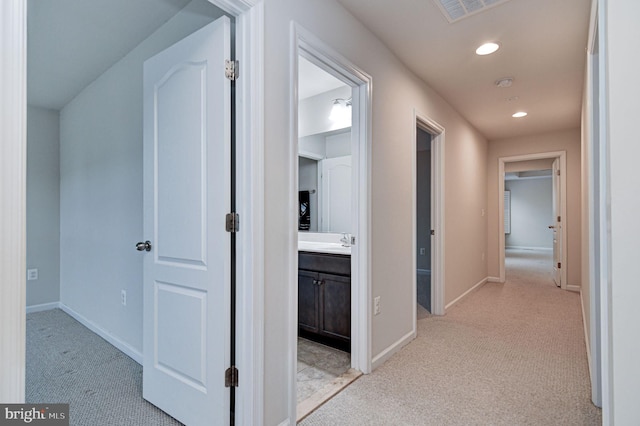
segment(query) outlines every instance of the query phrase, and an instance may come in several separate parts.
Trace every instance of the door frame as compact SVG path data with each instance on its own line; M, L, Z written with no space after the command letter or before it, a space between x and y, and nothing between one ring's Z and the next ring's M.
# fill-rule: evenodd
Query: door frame
M504 217L504 192L505 164L515 162L545 159L559 159L560 175L560 214L562 218L562 238L561 260L563 267L561 269L561 289L567 290L579 291L579 286L569 286L567 282L567 225L569 221L567 214L566 196L567 186L567 178L566 174L567 166L566 151L556 151L552 152L545 152L503 157L499 157L498 178L498 210L499 224L498 228L499 254L500 269L499 282L504 283L506 279L505 256Z
M445 240L444 236L445 228L445 215L444 211L445 201L444 181L445 165L445 128L429 117L414 110L413 123L412 156L412 265L413 310L414 334L417 329L417 213L417 128L421 129L432 135L431 144L431 223L434 234L431 240L431 313L435 315L445 315L445 289L444 285L445 279Z
M358 196L352 199L352 217L357 217L358 223L355 233L356 244L352 246L352 282L359 283L351 289L351 367L366 373L371 372L371 294L370 269L371 249L370 245L371 221L371 156L372 78L332 48L296 22L291 22L290 67L290 103L289 168L290 184L288 188L288 223L297 225L298 219L298 89L298 57L301 55L316 65L352 87L353 99L352 108L352 155L352 164L357 178ZM288 354L289 376L289 406L290 418L296 419L297 314L298 240L298 226L290 226L287 238L287 246L288 270L287 285L288 290L287 307L289 322Z
M243 100L236 105L236 149L237 211L242 217L242 230L237 237L238 263L237 276L238 306L237 344L243 348L238 353L237 366L241 371L236 397L236 421L240 424L259 424L263 421L264 319L264 259L264 219L263 215L264 197L264 6L262 0L208 0L213 4L236 18L236 59L241 62L241 77L236 81L237 98ZM0 275L3 284L0 289L0 333L9 344L0 354L0 401L22 403L25 398L25 380L26 262L26 80L26 63L27 51L26 38L27 0L4 0L0 6L0 41L3 54L0 60L0 112L0 135L3 142L0 148L0 201L2 208L0 227L3 237L0 241Z

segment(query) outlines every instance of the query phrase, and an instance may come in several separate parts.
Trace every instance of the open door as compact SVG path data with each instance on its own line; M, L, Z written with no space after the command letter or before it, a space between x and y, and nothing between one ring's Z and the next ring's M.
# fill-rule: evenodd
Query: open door
M147 250L144 261L143 362L143 397L183 423L190 425L222 425L230 423L230 394L225 387L225 370L229 366L231 329L230 310L230 235L225 229L225 215L230 211L231 135L230 81L225 76L225 60L230 58L230 20L222 17L146 61L144 65L144 232L147 243L138 243L138 250Z
M559 160L557 157L552 164L552 195L553 225L549 226L553 232L553 279L556 285L560 288L561 284L562 250L562 231L561 205L560 174Z

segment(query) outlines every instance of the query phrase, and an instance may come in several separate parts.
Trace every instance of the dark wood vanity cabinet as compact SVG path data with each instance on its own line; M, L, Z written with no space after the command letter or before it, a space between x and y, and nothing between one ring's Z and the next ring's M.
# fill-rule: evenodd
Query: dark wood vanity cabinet
M298 308L299 332L301 336L348 351L350 347L351 315L351 297L350 256L345 255L305 252L299 252L298 293Z

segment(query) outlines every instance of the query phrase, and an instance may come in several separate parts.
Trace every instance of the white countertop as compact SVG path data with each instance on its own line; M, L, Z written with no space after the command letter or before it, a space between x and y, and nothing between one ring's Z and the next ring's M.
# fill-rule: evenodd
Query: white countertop
M345 247L340 243L325 242L309 241L298 241L298 250L303 251L323 253L339 254L346 255L351 255L351 247Z

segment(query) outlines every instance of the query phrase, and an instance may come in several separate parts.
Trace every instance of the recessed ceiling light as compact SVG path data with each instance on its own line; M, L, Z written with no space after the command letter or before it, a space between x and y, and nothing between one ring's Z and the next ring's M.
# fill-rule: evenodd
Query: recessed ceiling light
M500 46L497 43L493 42L489 42L482 45L476 49L476 54L481 55L488 55L498 50Z
M517 118L521 118L526 116L529 114L526 112L517 112L513 114L512 117Z

